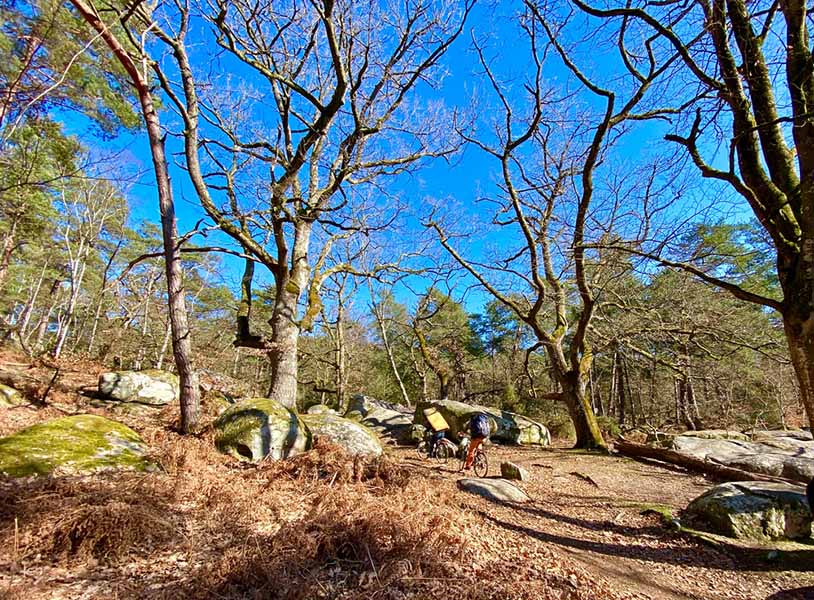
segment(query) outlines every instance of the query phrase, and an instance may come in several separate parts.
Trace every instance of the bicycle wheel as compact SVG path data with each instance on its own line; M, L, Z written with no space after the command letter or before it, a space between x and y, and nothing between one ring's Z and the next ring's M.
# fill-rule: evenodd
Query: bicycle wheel
M486 477L488 470L488 460L486 455L483 451L477 450L474 457L473 462L473 468L476 475L481 478Z
M446 464L453 453L452 449L448 445L444 444L438 444L436 448L436 454L435 458L442 464Z

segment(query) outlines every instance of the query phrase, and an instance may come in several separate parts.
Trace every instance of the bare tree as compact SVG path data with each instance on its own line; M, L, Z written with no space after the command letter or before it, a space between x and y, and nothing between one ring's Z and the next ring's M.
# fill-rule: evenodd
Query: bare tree
M273 275L275 296L270 335L257 335L240 325L235 344L266 350L271 362L271 396L289 407L295 406L297 395L297 346L300 332L310 329L321 308L320 287L332 273L355 270L352 264L328 263L334 241L354 235L369 235L389 225L393 216L378 204L377 186L382 177L401 174L429 159L454 152L444 114L413 99L418 88L441 76L440 59L461 32L473 2L467 0L447 9L423 0L406 4L324 0L275 2L240 0L209 3L203 16L212 26L217 44L227 51L224 59L247 75L239 90L232 90L226 78L211 83L228 94L202 100L199 94L201 75L194 70L185 47L190 15L188 6L178 3L170 21L178 24L174 31L153 27L151 31L171 49L182 90L173 85L170 73L153 64L164 89L184 121L186 167L206 214L250 256ZM248 325L251 305L251 273L247 269L240 322ZM251 92L253 85L264 90L257 99Z
M596 303L597 269L591 267L591 254L587 247L594 224L603 220L596 214L595 172L607 155L607 150L631 123L659 117L661 110L639 108L648 89L670 64L670 60L659 63L653 54L645 54L639 67L629 63L610 88L603 87L583 72L560 41L562 31L571 23L546 12L549 8L528 0L519 23L530 53L532 69L523 87L525 95L510 92L481 47L476 45L486 77L500 112L491 130L478 136L463 132L468 141L492 157L499 166L500 197L490 199L495 205L493 223L502 231L513 227L520 242L508 248L502 243L503 256L479 263L466 258L459 251L449 230L434 218L427 223L437 231L444 247L481 285L531 327L538 341L530 351L543 348L548 356L553 377L560 390L547 396L564 401L575 427L578 448L606 448L587 391L593 356L589 334ZM545 59L557 57L571 75L572 81L579 91L546 89ZM527 289L522 302L515 293L519 284ZM622 30L617 42L624 46L625 34Z
M662 254L662 246L631 249L666 266L684 269L704 281L728 291L741 300L766 306L780 313L809 422L814 427L814 237L814 73L810 9L803 0L748 2L744 0L697 0L693 2L631 2L620 8L596 7L581 0L571 2L585 14L620 28L634 21L648 31L651 47L680 55L681 70L663 85L680 102L689 102L684 118L676 122L679 130L665 137L682 149L701 176L721 186L714 192L717 204L736 198L750 208L770 239L777 254L777 271L783 298L772 297L700 267L697 262L678 260Z

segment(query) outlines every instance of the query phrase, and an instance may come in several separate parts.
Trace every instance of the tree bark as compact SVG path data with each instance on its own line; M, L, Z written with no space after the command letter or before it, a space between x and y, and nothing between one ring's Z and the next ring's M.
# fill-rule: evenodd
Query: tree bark
M270 321L272 332L269 354L271 383L269 390L269 397L279 402L292 410L296 409L298 386L297 374L298 368L298 343L300 328L296 321L297 295L286 289L278 289L272 317Z
M587 383L584 376L573 370L565 371L555 368L555 372L561 388L561 396L567 408L570 417L574 425L576 436L575 448L594 450L608 450L598 425L596 417L592 409L590 399L586 391Z
M158 191L169 302L169 315L172 332L173 352L180 382L181 431L188 433L196 429L200 415L200 402L197 376L192 365L191 333L188 325L178 240L174 203L164 144L164 137L151 93L151 83L147 81L137 65L116 37L93 9L81 0L71 0L72 4L91 27L98 32L130 77L136 89L143 117L146 125Z

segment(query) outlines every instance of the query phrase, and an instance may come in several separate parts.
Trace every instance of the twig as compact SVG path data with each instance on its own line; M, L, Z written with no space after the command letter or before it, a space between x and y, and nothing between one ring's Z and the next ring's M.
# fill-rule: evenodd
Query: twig
M41 397L39 402L44 406L46 405L47 397L50 392L60 373L60 369L57 365L55 372Z
M568 473L589 483L595 487L600 488L599 484L589 476L575 471Z

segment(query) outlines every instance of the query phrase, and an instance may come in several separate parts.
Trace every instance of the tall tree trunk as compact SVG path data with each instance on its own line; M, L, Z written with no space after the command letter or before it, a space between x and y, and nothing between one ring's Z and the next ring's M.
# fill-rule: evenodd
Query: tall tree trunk
M372 306L372 311L377 322L391 370L396 380L403 400L406 406L412 406L402 378L397 367L392 346L389 340L384 322L383 316L379 312L375 302ZM371 294L372 297L372 289Z
M17 222L16 219L11 223L10 231L4 236L1 252L0 250L0 289L3 288L10 264L10 259L16 247L16 234Z
M72 4L91 27L98 32L127 72L136 88L143 117L146 125L158 191L169 302L169 315L172 332L173 351L180 382L181 428L182 432L192 432L197 426L200 415L200 402L197 376L192 365L191 333L188 325L183 284L175 211L162 131L151 93L151 84L142 73L122 44L99 17L95 10L82 0L71 0Z
M792 362L798 379L800 398L810 423L814 425L814 325L811 318L801 321L796 318L788 317L784 319L784 328L790 351Z
M269 397L279 402L292 410L296 410L298 383L297 377L298 367L298 343L300 328L295 319L297 308L297 295L284 288L278 290L272 317L270 323L272 328L271 345L269 352L271 381L269 391Z
M338 408L343 415L348 403L348 394L347 385L348 381L347 364L347 351L345 341L344 318L344 305L342 295L344 285L340 287L337 310L335 365L336 363L335 380L335 385Z
M601 433L586 390L586 383L585 378L580 376L578 372L568 371L559 375L562 397L575 428L576 438L575 448L586 449L607 449Z

